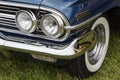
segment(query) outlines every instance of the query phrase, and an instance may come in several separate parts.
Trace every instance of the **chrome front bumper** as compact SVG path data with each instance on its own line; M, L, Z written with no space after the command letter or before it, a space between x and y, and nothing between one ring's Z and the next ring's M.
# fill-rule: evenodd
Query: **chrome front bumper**
M46 60L47 58L48 57L56 59L72 59L81 55L83 55L81 54L88 50L95 45L93 44L94 42L92 41L95 36L94 37L94 33L95 32L91 31L85 35L83 35L83 36L72 41L68 46L63 49L56 49L50 48L46 46L40 45L42 46L37 46L28 44L20 43L11 41L3 40L5 39L0 39L0 44L1 48L3 48L17 51L26 52L30 54L35 58L38 58L34 56L43 56L44 56ZM76 44L80 47L78 48L74 47L77 45ZM44 57L40 58L42 59Z

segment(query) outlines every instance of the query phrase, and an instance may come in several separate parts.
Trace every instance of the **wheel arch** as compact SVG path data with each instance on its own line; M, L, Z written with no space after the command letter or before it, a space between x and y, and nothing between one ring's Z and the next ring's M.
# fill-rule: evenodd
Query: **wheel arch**
M118 7L114 7L106 11L105 13L107 16L109 20L110 28L114 29L113 28L118 28L120 25L120 6L116 6ZM115 26L116 25L118 26ZM113 26L114 26L115 27L113 27Z

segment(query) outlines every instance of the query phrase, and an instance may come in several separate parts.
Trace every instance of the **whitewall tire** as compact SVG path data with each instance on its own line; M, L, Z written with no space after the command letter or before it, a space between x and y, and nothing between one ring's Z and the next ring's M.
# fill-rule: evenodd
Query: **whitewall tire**
M110 35L109 30L109 25L107 19L105 17L101 17L97 19L93 25L91 29L94 30L95 29L97 25L102 24L104 27L105 31L105 35L106 39L105 37L105 42L103 47L102 54L100 58L96 64L92 65L89 63L87 54L89 53L87 51L85 54L85 62L87 67L90 72L96 72L101 66L104 60L105 56L106 55L109 42L109 33Z
M107 18L103 16L99 17L94 21L94 22L91 28L91 31L92 29L95 33L97 40L96 38L96 43L94 48L92 50L88 51L85 52L85 54L73 60L68 64L67 63L67 68L68 72L69 72L75 75L83 77L88 77L92 75L100 69L102 65L106 55L108 47L109 41L110 32L109 31L109 24Z

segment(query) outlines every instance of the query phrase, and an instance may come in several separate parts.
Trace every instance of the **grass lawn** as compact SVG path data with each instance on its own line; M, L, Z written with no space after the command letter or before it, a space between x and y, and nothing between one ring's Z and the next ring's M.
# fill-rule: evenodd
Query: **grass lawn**
M6 57L5 55L1 54L0 55L0 80L79 80L78 78L74 78L69 75L64 69L65 68L60 69L53 65L45 62L33 60L28 58L28 59L15 55L10 55L10 57ZM93 76L89 78L85 79L86 80L120 80L120 32L119 30L112 30L111 35L109 49L104 63L101 69Z

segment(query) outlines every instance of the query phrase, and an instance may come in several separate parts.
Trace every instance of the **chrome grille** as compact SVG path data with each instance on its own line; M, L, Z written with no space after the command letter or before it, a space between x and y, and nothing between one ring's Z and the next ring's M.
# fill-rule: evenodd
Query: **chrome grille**
M3 12L7 13L5 12L10 13L16 14L16 10L17 12L20 8L13 7L9 6L0 5L0 11Z
M53 13L58 14L59 14L62 19L64 20L65 24L65 25L69 25L69 23L65 17L59 12L58 11L51 8L43 7L40 8L37 4L37 6L35 5L25 4L21 3L17 3L6 1L0 1L0 33L4 34L7 38L8 39L10 39L10 37L14 37L13 41L21 36L26 39L28 37L32 38L31 39L35 38L33 39L44 39L58 41L62 41L66 39L69 35L70 34L70 30L66 30L65 34L60 37L59 39L53 39L48 36L47 36L44 34L39 26L40 26L40 21L41 17L47 14ZM18 29L15 21L16 13L20 10L26 10L30 11L29 10L33 12L34 13L36 17L38 22L36 23L38 24L35 32L34 32L30 34L24 33ZM16 34L18 35L20 36L16 36ZM21 41L20 39L19 41Z
M16 27L15 18L16 12L21 8L17 8L9 6L0 5L0 28L10 28L14 29L18 28Z
M20 31L17 26L15 21L16 13L20 10L30 10L34 13L37 18L38 16L38 21L40 17L41 19L41 16L45 14L45 13L38 11L38 9L33 9L29 8L31 9L20 7L11 6L5 5L0 5L0 31L5 32L16 34L17 34L28 36L35 37L39 38L37 37L41 38L45 38L46 37L42 31L41 29L36 29L36 32L35 32L31 34L26 34Z

